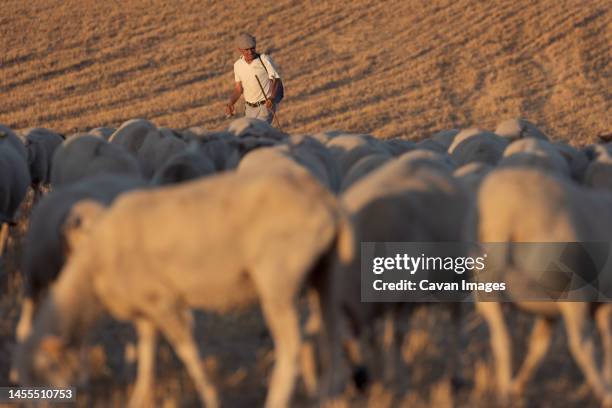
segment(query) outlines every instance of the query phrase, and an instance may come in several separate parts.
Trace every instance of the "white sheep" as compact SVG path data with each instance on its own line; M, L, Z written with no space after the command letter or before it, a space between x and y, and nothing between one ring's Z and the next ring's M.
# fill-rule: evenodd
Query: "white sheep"
M612 194L588 189L578 185L569 180L534 169L522 168L495 169L482 183L478 196L479 218L479 238L482 243L509 243L501 248L505 251L489 258L488 267L501 273L501 278L507 281L552 280L565 274L556 274L554 269L545 269L550 275L543 275L541 268L532 268L530 262L541 258L541 246L526 248L513 243L602 242L609 243L612 239ZM611 305L605 303L592 305L586 302L529 302L513 296L510 291L510 297L521 310L535 314L538 318L534 326L526 358L516 377L512 378L512 351L510 338L499 303L493 302L477 302L477 308L484 317L489 327L492 347L496 365L497 387L500 395L504 400L512 393L520 393L546 353L553 330L552 325L555 318L561 317L564 322L570 351L595 395L606 404L612 403L612 343L610 323ZM590 333L586 332L584 325L591 317L591 309L595 309L595 319L601 334L605 357L603 378L599 372L593 356L593 344ZM612 279L606 272L598 275L600 288L611 288Z
M512 141L525 138L536 138L542 140L549 140L548 136L539 129L532 123L525 119L519 119L509 119L500 123L495 130L496 134Z
M266 172L290 169L310 172L317 180L331 191L336 191L340 182L337 169L333 157L327 148L317 140L307 135L292 135L282 143L269 147L258 148L247 153L242 159L238 168L241 171L256 172Z
M392 155L385 153L374 153L362 157L350 167L343 179L342 178L340 189L339 191L342 192L346 190L356 182L387 162L392 159Z
M108 127L99 127L91 130L87 133L93 136L99 137L107 141L109 141L110 137L115 133L117 129L116 128Z
M445 147L445 151L447 151L453 143L455 138L461 131L457 129L449 129L447 130L443 130L436 133L431 136L430 139L435 142Z
M200 152L198 150L196 141L191 144L187 149L172 156L156 171L151 181L151 185L159 185L174 184L194 179L203 176L215 173L215 166L213 162Z
M599 154L596 159L590 162L584 174L583 181L585 185L598 189L602 189L612 191L612 156L605 154Z
M106 173L119 174L140 177L141 171L138 162L127 152L121 147L107 142L103 139L88 135L66 140L55 151L52 162L51 183L54 187L66 185L94 175Z
M444 145L439 142L433 141L432 139L426 138L416 143L415 148L418 150L425 150L432 151L438 153L447 153L448 148Z
M211 133L201 136L193 141L197 144L199 153L204 156L213 163L214 167L217 172L233 169L237 167L243 154L256 146L256 142L247 137L244 145L233 135L228 132L220 132L218 133ZM254 145L250 144L254 141Z
M340 134L329 140L326 145L331 153L336 166L340 182L341 183L354 164L362 158L371 154L389 154L389 151L383 142L369 135L353 134ZM334 186L334 191L339 191L341 186Z
M0 125L0 258L4 253L5 246L9 235L9 226L15 224L17 212L26 194L31 181L27 160L27 151L20 139L12 130L4 126Z
M241 117L231 122L227 130L230 133L237 137L243 137L247 136L256 137L263 137L280 141L284 140L288 135L273 127L265 121L258 119L246 117Z
M419 151L412 151L380 167L356 183L342 194L341 198L353 221L355 232L355 243L368 242L456 242L462 253L467 253L469 243L474 237L474 215L473 203L467 191L447 171L439 168L435 161L428 163L426 159L415 160L413 155ZM341 308L346 314L354 335L358 336L365 329L372 326L372 321L384 315L388 318L396 309L394 304L361 302L361 258L354 258L350 266L343 270L341 290L340 294ZM386 341L385 378L390 379L393 375L393 367L396 354L394 340L395 336L390 336ZM451 355L451 365L457 361L458 355Z
M503 153L503 157L498 164L500 167L509 166L527 166L536 167L542 170L554 173L568 178L572 175L569 163L561 154L556 147L546 140L531 138L523 138L515 141L508 145Z
M571 173L573 179L579 181L583 180L589 163L589 159L587 154L583 150L579 150L562 141L553 142L553 145L561 155L565 158L569 165Z
M477 161L483 162L492 165L496 165L501 158L504 150L508 144L507 140L499 136L494 133L474 128L462 130L455 136L452 143L448 149L448 153L459 166L470 162Z
M144 119L132 119L123 123L108 139L111 144L116 144L121 146L135 157L149 135L158 135L159 131L154 124Z
M33 209L25 238L22 263L23 267L24 297L21 316L17 328L17 339L20 343L29 335L33 316L41 300L52 282L56 279L70 252L65 234L65 221L72 207L78 202L85 199L93 200L104 205L108 205L121 193L145 186L144 181L124 175L102 174L55 190L41 200Z
M136 154L143 176L147 179L151 179L157 170L172 156L185 150L187 146L185 141L177 137L171 132L148 132Z
M394 156L399 156L403 154L416 148L416 143L412 141L399 138L388 139L384 140L385 146L389 152Z
M105 310L118 319L134 322L139 336L138 357L138 377L129 406L148 405L153 383L156 335L159 330L172 346L186 367L203 402L209 407L219 406L216 391L205 374L191 330L191 308L220 312L246 307L259 301L275 344L276 358L266 402L267 407L288 407L298 372L297 363L301 340L296 298L304 286L314 287L319 293L329 347L323 350L329 365L327 384L333 384L340 353L337 332L336 309L332 307L335 274L319 260L329 257L330 265L351 259L353 247L351 226L334 197L306 173L280 172L263 175L226 172L219 175L169 187L125 194L106 211L102 210L90 233L67 263L36 318L31 336L17 351L19 379L25 383L49 382L55 386L70 385L69 361L63 352L71 340L78 340L85 329ZM165 224L163 234L159 230L159 220L172 220ZM73 216L80 216L76 207Z
M478 190L483 180L486 176L493 168L493 166L480 162L473 162L464 165L456 169L453 174L469 191L476 193Z

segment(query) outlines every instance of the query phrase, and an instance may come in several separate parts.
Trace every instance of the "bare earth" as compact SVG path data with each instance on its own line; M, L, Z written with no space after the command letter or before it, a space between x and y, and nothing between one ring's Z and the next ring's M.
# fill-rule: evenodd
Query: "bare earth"
M92 0L3 0L0 11L0 122L16 130L31 127L47 127L67 134L100 126L118 126L127 119L139 117L150 119L157 125L178 128L200 125L214 131L228 126L222 110L233 83L232 64L238 55L231 41L240 29L256 34L259 50L269 52L281 67L287 94L278 116L285 132L302 133L336 129L373 134L381 138L400 137L419 139L441 129L477 126L492 130L503 118L526 117L554 138L585 145L612 131L612 11L608 0L477 1L439 1L413 0L326 2L228 0L224 2L193 0L96 1ZM404 364L396 384L384 387L378 382L365 394L347 390L346 403L356 407L497 406L492 383L491 361L485 326L467 306L463 334L463 373L469 384L453 395L445 368L447 352L452 342L449 317L442 310L424 311L414 317L412 334L404 347ZM220 389L224 406L249 407L262 405L272 361L272 345L257 308L245 313L221 317L199 315L197 329L203 355ZM521 407L598 406L567 350L566 340L559 327L553 347L524 397L514 404ZM79 390L79 406L124 406L135 368L124 361L124 346L134 335L130 328L113 323L97 331L96 337L104 349L89 389ZM8 370L22 287L17 273L28 211L28 205L0 269L0 386L8 385ZM157 403L168 407L197 405L197 397L186 372L164 344L159 351ZM511 320L516 344L515 367L522 353L531 320L519 315ZM317 406L299 387L295 400L296 406Z

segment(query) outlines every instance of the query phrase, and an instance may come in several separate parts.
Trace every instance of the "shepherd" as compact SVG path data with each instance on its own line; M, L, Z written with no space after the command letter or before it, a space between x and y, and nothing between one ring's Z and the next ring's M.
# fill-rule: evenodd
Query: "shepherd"
M235 113L235 104L242 94L244 94L245 104L245 116L264 120L271 124L279 104L284 95L283 85L277 68L269 55L256 53L256 38L249 33L243 32L236 37L235 45L242 56L234 64L235 86L228 102L225 107L226 115L231 116Z

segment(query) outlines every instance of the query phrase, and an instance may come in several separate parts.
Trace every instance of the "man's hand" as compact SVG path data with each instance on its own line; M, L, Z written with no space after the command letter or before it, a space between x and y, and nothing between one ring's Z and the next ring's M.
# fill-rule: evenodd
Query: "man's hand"
M233 116L235 112L235 107L233 103L227 103L225 107L225 112L227 116Z
M265 105L268 110L272 110L273 106L273 103L271 99L266 99Z

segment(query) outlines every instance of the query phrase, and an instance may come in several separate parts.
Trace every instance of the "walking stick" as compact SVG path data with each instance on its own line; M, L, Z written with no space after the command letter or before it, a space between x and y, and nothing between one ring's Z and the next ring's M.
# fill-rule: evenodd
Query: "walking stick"
M257 75L255 75L257 81L259 85L260 89L266 100L267 101L269 100L259 79ZM276 122L279 129L282 133L282 129L279 121L275 111L273 110L272 109L273 119L273 120L276 119Z

